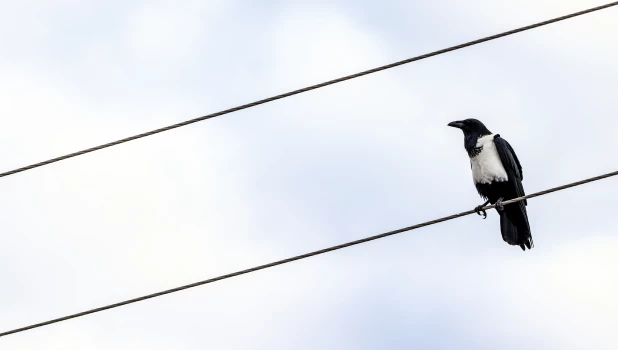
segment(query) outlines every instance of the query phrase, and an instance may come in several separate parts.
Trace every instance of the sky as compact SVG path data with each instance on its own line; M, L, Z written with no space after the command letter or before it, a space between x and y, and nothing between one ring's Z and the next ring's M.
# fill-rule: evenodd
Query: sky
M339 84L0 179L0 332L472 209L482 202L474 188L461 132L445 126L449 122L474 116L511 143L523 164L525 189L529 193L617 170L618 160L610 155L618 146L618 45L615 40L618 8L613 8ZM502 241L495 211L485 220L473 215L308 259L22 333L0 338L1 349L311 349L585 349L618 348L618 253L618 222L614 221L618 179L608 179L527 201L535 248L525 252ZM0 1L0 165L3 171L431 51L602 4L597 0L423 1L165 1Z

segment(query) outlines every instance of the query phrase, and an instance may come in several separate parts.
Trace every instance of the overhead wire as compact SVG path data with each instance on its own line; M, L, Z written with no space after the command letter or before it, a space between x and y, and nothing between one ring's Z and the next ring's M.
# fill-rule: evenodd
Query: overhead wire
M400 61L321 83L274 96L238 106L196 118L121 139L61 156L0 173L0 177L4 177L36 168L110 147L146 137L216 117L256 106L331 85L406 64L471 46L554 23L611 7L618 5L618 1L614 2L580 11L522 27L450 47L428 53Z
M564 20L618 5L617 1L523 27L468 42L386 65L282 94L242 105L193 119L118 140L12 170L0 173L0 177L4 177L74 157L156 134L223 115L313 90L409 63L460 49L528 30ZM0 333L1 337L45 326L99 312L161 296L245 274L303 259L352 246L454 219L475 213L475 210L469 210L464 212L376 235L296 256L205 280L104 306L15 329ZM618 171L606 174L505 201L502 205L508 205L513 203L618 175ZM495 208L494 204L482 208L485 210Z
M447 216L433 220L364 238L318 250L277 261L234 272L197 282L127 300L77 313L34 324L0 333L0 337L25 331L84 316L95 313L154 298L188 289L241 275L250 273L284 264L318 255L330 252L405 232L466 216L475 213L475 210L469 210L460 213ZM618 175L618 171L567 184L513 199L505 201L501 204L506 205L540 196L607 178ZM481 208L484 210L495 208L494 204Z

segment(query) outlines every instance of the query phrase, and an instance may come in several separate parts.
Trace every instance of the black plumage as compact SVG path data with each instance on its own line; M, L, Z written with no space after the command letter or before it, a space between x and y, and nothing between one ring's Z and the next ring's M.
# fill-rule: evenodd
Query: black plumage
M522 166L515 152L510 144L498 134L492 134L483 123L475 119L468 119L449 123L449 126L461 129L464 134L464 146L470 159L474 182L479 195L488 201L477 208L477 214L481 212L480 208L488 203L495 204L500 216L501 233L504 241L512 245L519 245L523 250L532 248L533 244L526 208L527 201L522 201L508 205L502 207L502 202L525 195L522 182L523 178Z

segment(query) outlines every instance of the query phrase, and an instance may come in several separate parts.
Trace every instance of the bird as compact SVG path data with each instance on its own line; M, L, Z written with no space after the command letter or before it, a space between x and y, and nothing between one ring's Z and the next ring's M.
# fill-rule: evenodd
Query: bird
M488 216L482 208L489 203L494 204L500 218L500 227L503 240L510 245L520 246L522 250L530 249L534 246L533 242L526 207L528 202L524 200L503 206L503 201L525 196L523 185L523 173L521 164L512 146L498 134L492 134L481 121L473 118L463 120L450 122L448 126L461 129L464 135L464 146L470 160L473 181L478 193L487 202L476 207L475 212L479 215L484 215L484 219Z

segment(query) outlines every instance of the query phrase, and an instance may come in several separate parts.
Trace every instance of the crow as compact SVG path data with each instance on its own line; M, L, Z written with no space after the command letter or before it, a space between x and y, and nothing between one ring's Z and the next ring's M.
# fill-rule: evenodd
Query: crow
M510 144L498 134L492 134L480 120L472 119L450 122L448 126L462 129L464 136L464 146L470 159L474 184L479 194L487 202L475 208L476 214L487 216L482 208L489 203L494 204L500 216L500 225L503 240L511 245L518 245L524 250L533 248L533 242L526 209L527 204L526 199L506 206L502 205L503 201L526 195L522 184L523 176L522 168L518 158Z

